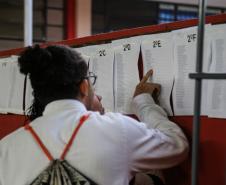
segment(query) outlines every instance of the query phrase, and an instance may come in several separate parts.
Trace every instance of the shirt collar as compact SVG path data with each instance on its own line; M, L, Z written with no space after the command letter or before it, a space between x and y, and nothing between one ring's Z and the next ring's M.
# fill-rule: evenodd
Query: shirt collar
M77 100L65 99L63 100L59 100L51 102L48 104L47 104L43 113L43 115L52 114L50 113L66 110L70 110L74 109L76 111L81 111L79 112L87 111L87 110L84 104Z

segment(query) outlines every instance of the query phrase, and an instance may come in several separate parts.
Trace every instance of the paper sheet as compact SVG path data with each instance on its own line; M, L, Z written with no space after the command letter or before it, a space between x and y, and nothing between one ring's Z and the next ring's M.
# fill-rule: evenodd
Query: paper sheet
M113 41L112 44L114 48L114 81L115 107L115 111L127 114L132 114L131 105L132 100L135 88L139 81L138 61L140 50L140 44L139 40L137 41L133 38L134 39L128 38L130 39L124 39Z
M86 61L87 65L89 65L89 61L91 56L95 53L99 46L98 45L94 45L92 46L88 46L76 48L73 48L74 50L81 54L81 55L84 59Z
M95 93L101 96L102 96L102 103L104 107L106 112L109 111L114 111L114 103L113 84L113 71L114 53L112 49L110 44L107 44L103 45L99 45L97 49L94 54L90 57L89 67L89 71L90 71L94 72L97 76L97 78L96 83L94 87L95 89Z
M174 56L175 66L174 64L175 69L174 74L175 72L175 83L173 91L173 101L174 111L175 115L193 115L194 103L195 81L188 77L189 73L194 73L196 70L196 57L197 31L197 27L190 28L174 31ZM206 34L204 46L204 50L203 71L207 72L210 65L211 59L210 61L211 54L210 45L210 41L208 37L208 30L210 29L210 25L206 25ZM207 115L206 105L207 91L207 83L205 79L203 82L202 95L201 115Z
M10 95L9 93L10 98L9 100L8 107L7 111L10 113L19 114L24 114L23 105L23 101L24 85L25 75L21 74L19 70L18 61L17 63L18 56L11 56L11 61L12 71L11 76L12 74L12 82L10 90Z
M170 103L170 97L173 85L174 74L173 71L174 70L173 65L174 65L173 60L173 44L172 33L163 33L159 34L156 34L144 36L141 48L142 50L142 55L144 71L144 74L151 69L153 69L153 75L151 79L149 81L156 83L159 83L161 86L161 93L159 99L160 106L165 109L168 114L169 115L173 115Z
M24 113L23 108L23 102L24 82L25 77L24 75L20 73L17 61L18 56L11 56L11 57L0 59L0 85L1 89L0 98L0 113L7 113L22 114Z
M212 44L212 62L210 70L210 72L217 73L226 73L226 24L221 24L223 25L216 25L212 26L211 32ZM209 117L220 118L226 118L226 79L222 80L209 80L208 93L208 110L209 108L208 115Z
M33 94L33 87L32 89L30 79L28 74L27 78L26 87L26 91L25 106L25 110L26 114L29 110L29 109L33 103L33 99L34 99L32 92Z
M9 58L4 58L0 59L0 86L1 90L0 97L0 113L7 113L8 106L10 98L10 92L13 79L13 76L11 75L13 71L11 59L11 57L7 57Z

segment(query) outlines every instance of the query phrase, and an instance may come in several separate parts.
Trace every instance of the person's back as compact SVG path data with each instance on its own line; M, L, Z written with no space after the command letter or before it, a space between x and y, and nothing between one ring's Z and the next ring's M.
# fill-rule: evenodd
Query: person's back
M125 164L126 157L124 131L123 125L117 115L109 114L102 116L97 113L92 113L88 119L81 128L66 158L68 162L94 181L100 184L128 184L128 168ZM1 180L3 184L12 184L17 185L28 184L48 166L49 160L36 142L24 128L21 128L12 135L2 140L1 149L1 157L5 159L1 162L1 166L3 166ZM84 105L76 101L70 101L58 101L51 103L43 117L37 119L30 124L37 133L54 158L59 158L62 152L81 116L88 113L77 108ZM50 106L55 104L57 106L57 110ZM65 110L64 104L68 106Z
M68 142L81 117L89 113L89 117L85 122L80 129L65 159L73 166L95 182L100 185L128 185L133 176L138 172L144 172L153 169L161 169L170 167L175 165L184 159L187 153L187 141L180 129L173 123L168 120L166 114L159 106L155 104L152 98L149 94L141 92L137 94L133 101L134 110L139 119L146 123L141 123L131 118L122 115L118 113L107 113L103 115L97 112L88 111L87 108L91 110L87 103L77 99L69 98L56 99L47 103L41 110L41 115L37 113L36 118L30 124L55 159L59 158L65 146ZM0 185L22 185L31 183L49 164L49 160L35 140L27 130L22 128L1 140L0 149Z

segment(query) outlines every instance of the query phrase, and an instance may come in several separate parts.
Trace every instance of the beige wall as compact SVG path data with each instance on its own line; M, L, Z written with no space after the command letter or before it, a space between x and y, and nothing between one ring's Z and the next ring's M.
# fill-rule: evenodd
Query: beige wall
M76 0L75 7L75 17L76 23L75 27L76 31L76 37L82 37L91 35L91 24L92 4L92 0Z

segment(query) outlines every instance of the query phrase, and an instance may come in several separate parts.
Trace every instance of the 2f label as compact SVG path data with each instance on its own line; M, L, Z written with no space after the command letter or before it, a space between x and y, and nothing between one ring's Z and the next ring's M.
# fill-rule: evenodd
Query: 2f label
M187 39L188 43L193 42L195 42L197 37L197 34L189 34L188 36L187 34Z

